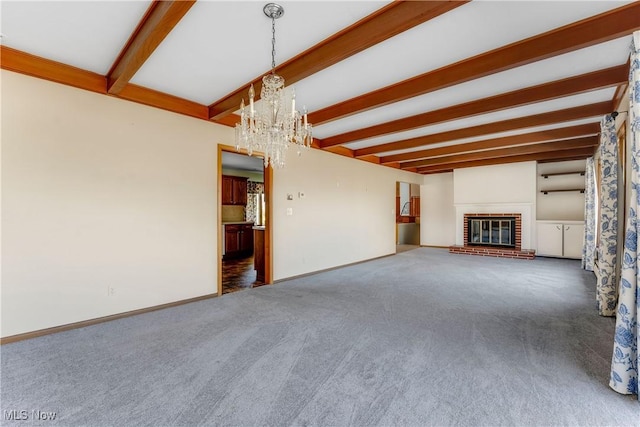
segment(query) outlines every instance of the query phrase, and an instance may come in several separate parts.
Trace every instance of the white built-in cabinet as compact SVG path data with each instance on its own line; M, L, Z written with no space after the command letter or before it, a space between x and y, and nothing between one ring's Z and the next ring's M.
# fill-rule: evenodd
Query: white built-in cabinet
M538 175L537 182L538 195L536 201L536 234L537 240L536 255L543 256L581 259L582 255L584 235L585 177L586 160L581 160L546 163L538 163L537 168Z
M579 259L582 257L583 242L585 226L583 221L537 221L537 250L536 254L540 256L546 256Z

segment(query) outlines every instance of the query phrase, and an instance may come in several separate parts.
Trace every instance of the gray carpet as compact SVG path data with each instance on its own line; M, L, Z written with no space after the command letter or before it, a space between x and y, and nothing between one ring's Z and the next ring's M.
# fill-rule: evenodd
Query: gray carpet
M270 286L261 287L187 305L40 338L2 346L2 410L28 410L29 421L3 421L3 425L30 425L33 410L57 412L56 419L39 425L135 426L247 425L410 426L519 426L523 425L624 426L640 425L640 405L634 397L620 395L607 388L614 320L596 315L593 274L581 271L578 261L553 259L515 260L448 254L446 250L421 248L405 253Z
M397 244L396 247L396 254L400 254L399 253L405 252L416 249L420 247L419 245L399 244Z

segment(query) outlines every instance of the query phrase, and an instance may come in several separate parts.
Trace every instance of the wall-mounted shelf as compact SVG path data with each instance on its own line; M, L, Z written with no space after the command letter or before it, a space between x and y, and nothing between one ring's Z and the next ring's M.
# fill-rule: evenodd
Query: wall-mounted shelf
M547 178L550 176L570 175L580 174L578 175L583 176L585 175L585 171L572 171L570 172L566 172L548 173L544 173L540 175L546 179Z
M544 194L547 194L553 192L577 192L584 193L585 191L585 189L558 189L554 190L541 190L540 192Z

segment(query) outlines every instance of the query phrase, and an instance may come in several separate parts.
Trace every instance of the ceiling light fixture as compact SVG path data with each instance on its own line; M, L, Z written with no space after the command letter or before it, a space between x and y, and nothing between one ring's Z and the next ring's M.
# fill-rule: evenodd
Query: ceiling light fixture
M264 14L272 20L272 68L270 73L264 76L262 80L261 99L260 105L254 105L255 92L252 84L249 90L249 106L245 106L244 98L240 104L241 120L236 126L236 149L245 148L250 156L255 151L263 153L265 167L270 166L280 168L284 167L285 163L286 152L290 146L296 146L299 155L302 149L311 147L312 139L312 126L308 123L306 108L300 114L295 108L295 92L293 88L289 91L285 90L284 79L275 73L275 20L281 17L284 13L284 7L274 3L268 3L263 7Z

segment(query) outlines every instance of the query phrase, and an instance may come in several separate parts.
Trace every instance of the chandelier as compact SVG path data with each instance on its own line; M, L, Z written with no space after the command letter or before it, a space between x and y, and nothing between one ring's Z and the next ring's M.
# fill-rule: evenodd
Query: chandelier
M254 105L255 92L252 84L249 90L249 105L246 106L243 99L240 106L240 121L236 126L236 149L245 148L250 156L255 151L263 153L265 167L271 166L278 168L284 167L287 149L291 146L295 146L299 156L302 149L310 148L312 140L312 127L307 120L307 112L305 107L302 114L295 109L295 92L293 88L289 91L285 90L284 79L275 73L275 20L281 17L284 13L284 7L274 3L268 3L263 8L264 14L272 20L272 67L271 72L263 77L259 105Z

